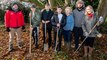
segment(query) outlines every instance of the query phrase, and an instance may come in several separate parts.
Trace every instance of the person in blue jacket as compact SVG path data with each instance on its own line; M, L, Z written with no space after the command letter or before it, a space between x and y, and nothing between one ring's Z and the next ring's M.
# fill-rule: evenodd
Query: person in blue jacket
M71 34L73 30L74 26L74 20L71 7L66 7L65 9L65 13L67 17L66 18L66 24L63 28L64 39L64 43L67 48L68 51L71 46L72 34Z

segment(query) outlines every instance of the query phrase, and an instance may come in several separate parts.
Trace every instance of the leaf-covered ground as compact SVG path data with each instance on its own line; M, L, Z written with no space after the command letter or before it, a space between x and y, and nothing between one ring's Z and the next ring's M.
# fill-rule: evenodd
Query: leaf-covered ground
M23 47L22 49L18 49L16 42L16 37L14 40L14 48L15 50L9 53L8 50L8 46L9 36L8 32L6 32L4 27L0 27L0 60L82 60L83 58L82 59L83 54L82 47L81 48L79 51L79 53L73 56L74 48L74 44L72 40L72 46L69 52L67 53L65 52L66 50L64 46L64 42L62 40L63 45L62 43L62 51L61 51L57 53L54 52L52 48L50 48L47 52L43 52L42 48L43 46L43 42L42 35L43 37L42 33L41 28L39 34L40 34L39 39L39 47L38 49L34 48L33 41L32 39L32 53L30 57L29 52L29 33L30 35L29 31L29 27L26 27L26 32L23 32L22 38L23 40ZM92 60L107 60L107 32L102 34L104 35L100 38L97 38L95 41L94 48L93 57L94 59Z

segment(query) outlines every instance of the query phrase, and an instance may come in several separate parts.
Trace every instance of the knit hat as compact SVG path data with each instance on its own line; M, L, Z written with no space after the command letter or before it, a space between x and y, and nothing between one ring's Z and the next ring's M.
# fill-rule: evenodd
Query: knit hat
M13 2L15 3L11 3L11 7L15 6L13 5L18 5L18 2Z
M32 8L36 8L36 5L33 4L31 7Z

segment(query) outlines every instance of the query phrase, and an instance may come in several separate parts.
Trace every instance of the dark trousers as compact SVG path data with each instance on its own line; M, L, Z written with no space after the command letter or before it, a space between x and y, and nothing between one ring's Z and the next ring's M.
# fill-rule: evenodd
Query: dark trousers
M71 42L72 35L70 30L63 30L64 37L64 41L67 42Z
M61 50L61 46L62 42L61 44L62 40L62 29L60 29L58 33L58 41L57 50L60 51ZM56 41L57 33L58 32L54 31L54 48L56 45Z
M48 28L47 26L46 31L48 34L47 33L46 35L48 35L48 44L48 45L50 49L52 41L51 36L51 32L52 28ZM45 27L43 27L43 40L44 40L43 44L46 43L46 38L47 36L45 37L45 32Z
M70 49L71 45L72 35L70 30L63 30L64 40L65 44L66 44L70 45L68 46Z
M35 28L33 28L32 32L32 36L34 41L35 47L38 47L38 41L39 31L39 27L38 30L36 26Z
M74 27L74 39L75 45L75 49L77 49L79 45L79 39L81 38L82 41L84 39L83 35L83 31L81 27Z

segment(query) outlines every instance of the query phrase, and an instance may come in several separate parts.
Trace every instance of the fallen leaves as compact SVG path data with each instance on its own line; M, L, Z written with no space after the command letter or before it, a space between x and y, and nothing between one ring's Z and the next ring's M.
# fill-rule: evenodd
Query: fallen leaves
M68 53L68 55L66 52L63 45L64 45L64 42L62 41L63 42L62 45L62 51L61 51L57 53L54 52L52 47L46 52L45 52L42 50L43 46L43 37L42 39L43 35L42 32L42 28L40 28L39 37L39 46L38 50L37 48L34 48L33 39L32 42L32 54L30 57L29 52L29 33L30 35L29 31L29 27L28 26L29 26L27 23L27 25L26 31L22 33L23 35L22 34L23 44L23 48L20 50L19 48L18 50L16 38L14 41L14 48L15 50L9 53L8 52L8 45L9 37L8 32L6 32L4 27L0 27L0 60L4 60L2 59L7 60L82 60L83 52L82 50L81 52L81 48L79 52L79 53L74 56L72 55L74 51L74 41L72 41L72 44L71 49ZM102 34L104 35L100 38L97 38L95 41L95 46L94 44L95 50L94 48L93 56L95 60L104 60L104 59L106 60L107 56L107 34Z

